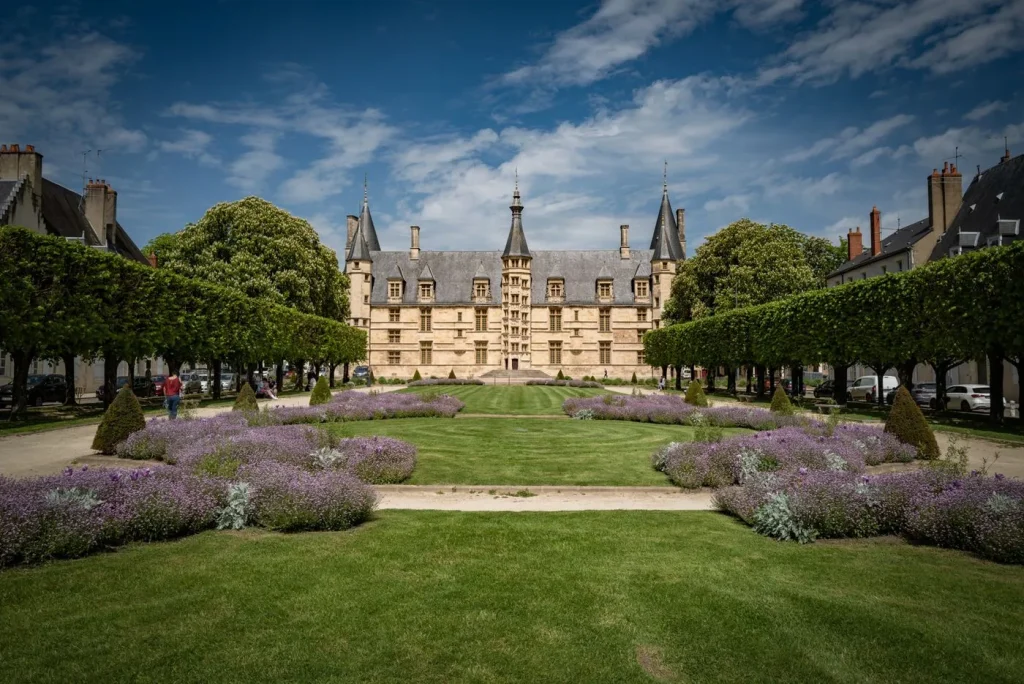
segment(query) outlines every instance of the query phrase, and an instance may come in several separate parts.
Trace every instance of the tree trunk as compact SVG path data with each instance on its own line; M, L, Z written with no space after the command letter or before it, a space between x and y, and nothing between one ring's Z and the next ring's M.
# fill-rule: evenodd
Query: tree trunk
M11 355L14 368L12 399L12 409L8 421L13 421L23 418L27 411L27 381L30 365L34 357L34 352L20 352L12 351Z
M222 371L222 360L218 358L213 360L209 365L211 369L210 374L210 386L212 398L216 400L221 399L222 391L221 379Z
M73 406L77 405L76 384L76 356L70 353L66 353L61 356L65 371L66 394L63 403L66 406Z
M908 391L912 390L914 386L913 379L913 372L917 364L917 359L911 359L897 365L896 369L900 384L905 387Z
M765 395L765 378L766 368L762 363L755 366L756 374L756 397L759 399L763 399Z
M103 401L104 409L108 409L113 400L117 389L117 371L119 364L119 359L111 357L106 353L103 358L104 397Z
M727 374L728 378L727 385L727 392L732 395L736 395L736 369L732 367L727 367Z
M774 395L775 389L775 375L777 369L773 368L768 369L769 377L769 385L768 390L770 395Z
M295 382L294 389L298 391L302 391L305 381L306 383L305 363L305 359L298 359L293 362L292 366L295 373Z
M127 366L128 386L134 394L135 386L135 372L136 358L132 357L126 360Z
M710 367L706 369L707 374L706 381L706 392L709 394L713 392L714 390L715 369Z
M885 407L884 373L887 369L882 362L877 362L869 367L874 370L876 375L876 395L875 400L879 407Z
M246 365L246 381L255 391L256 385L254 378L256 370L256 363L250 363Z
M1002 425L1004 421L1004 380L1003 355L1002 350L997 348L990 351L988 355L989 369L990 405L990 418L992 423L996 425Z
M284 382L284 366L283 361L279 360L276 365L276 375L275 379L276 383L276 390L278 393L282 391Z
M674 367L675 375L675 389L681 392L682 388L682 377L681 372L683 366L679 365Z
M847 390L849 367L847 364L833 364L834 375L833 384L833 397L837 404L841 405L845 405L848 399L847 394Z
M350 366L349 362L344 362L343 367L342 383L346 384L350 381L349 372L349 366Z
M750 364L746 364L746 394L750 395L752 390L754 367Z
M335 373L337 364L329 364L329 387L334 390L335 387Z

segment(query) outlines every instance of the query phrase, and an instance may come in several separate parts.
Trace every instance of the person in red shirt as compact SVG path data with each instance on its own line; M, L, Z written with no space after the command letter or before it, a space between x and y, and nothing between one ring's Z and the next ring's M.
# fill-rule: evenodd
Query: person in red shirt
M176 372L172 371L164 384L165 404L168 410L169 420L175 420L177 416L177 412L181 397L182 383Z

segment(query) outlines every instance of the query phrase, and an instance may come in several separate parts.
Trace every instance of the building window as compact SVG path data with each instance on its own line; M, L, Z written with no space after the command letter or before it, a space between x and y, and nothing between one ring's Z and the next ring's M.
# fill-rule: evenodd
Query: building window
M561 299L563 296L563 285L565 283L561 280L548 280L548 291L547 295L549 299Z
M363 303L365 304L369 304L370 297L368 296L370 295L364 295L363 298Z
M487 329L487 309L480 308L482 309L476 309L475 316L475 330L478 332L485 332Z
M432 329L432 320L431 309L427 308L420 309L420 332L430 332Z
M353 270L360 270L360 263L358 262L354 262L353 265Z
M599 332L610 332L611 328L611 310L606 308L604 309L600 309L599 318Z
M637 330L637 343L643 343L644 330Z
M897 261L898 271L902 272L903 270L903 264L902 260L899 260Z
M562 310L559 308L551 308L549 316L549 331L554 332L561 332L562 328Z
M511 347L512 352L519 352L520 343L513 343L512 342Z
M489 297L489 287L487 281L477 281L474 286L474 291L475 297L485 299Z
M456 337L458 338L462 338L463 336L463 330L461 329L457 329L456 332Z
M637 365L643 365L646 363L645 356L645 351L641 350L637 352Z
M642 322L647 322L647 310L644 308L637 308L637 321Z
M887 266L883 265L882 268L882 273L885 274L887 273Z
M423 365L432 365L432 343L428 341L426 342L420 342L420 363Z
M635 283L635 291L636 297L641 298L645 298L649 296L648 289L648 282L645 280L636 280Z
M611 342L599 342L599 363L603 365L611 365Z
M463 320L463 314L460 310L458 313L457 311L457 322L462 322Z
M611 298L612 294L612 282L603 281L598 284L598 291L599 297L604 299Z
M514 336L518 336L520 331L519 327L515 326L513 326L511 330L512 330L512 335Z
M401 331L393 329L388 331L388 342L392 344L400 343Z
M401 359L401 353L398 351L388 351L388 365L400 365Z
M364 282L370 283L369 282L371 281L371 277L370 274L365 274L364 277Z
M515 294L511 295L511 303L514 305L518 305L520 302L520 295L518 294Z
M389 311L389 322L400 322L400 309L395 308L391 308Z
M573 331L573 336L575 337L579 337L580 335L580 330L579 328L575 328Z
M475 343L475 361L477 365L487 365L487 341L479 341Z
M579 321L579 310L574 310L574 321Z
M519 320L520 316L520 312L518 310L514 310L511 312L511 316L512 320Z
M0 353L0 376L6 376L7 372L7 353Z
M389 281L389 291L388 296L392 299L397 299L401 298L401 281Z
M514 275L511 279L511 284L514 286L518 286L520 283L520 278Z
M551 341L549 344L549 365L561 365L562 361L562 341Z
M434 284L431 282L423 282L419 284L419 292L421 300L429 300L433 298Z

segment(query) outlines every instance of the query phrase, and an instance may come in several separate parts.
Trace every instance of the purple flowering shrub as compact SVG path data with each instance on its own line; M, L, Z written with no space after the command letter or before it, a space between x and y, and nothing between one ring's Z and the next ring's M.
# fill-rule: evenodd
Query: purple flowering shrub
M376 504L376 494L372 488L347 471L339 470L326 470L315 473L290 464L271 461L243 466L239 471L239 478L249 483L251 487L249 521L259 526L281 531L343 530L363 522L369 518Z
M691 425L695 415L699 414L711 425L717 427L743 427L758 430L768 430L782 427L810 425L813 421L805 416L785 416L760 408L741 406L723 406L704 408L687 403L677 395L641 395L643 396L607 395L591 397L568 398L563 403L563 411L570 417L585 409L591 411L595 420L622 420L663 424Z
M136 541L153 541L191 534L212 526L225 494L223 482L209 478L200 478L170 466L130 470L83 469L66 469L62 475L19 480L0 477L0 567L21 563L33 563L55 558L77 557L96 550Z
M845 472L863 472L865 465L885 462L913 460L915 449L899 442L879 429L868 426L856 426L857 430L836 429L831 436L826 436L821 429L814 427L807 428L787 427L746 436L733 437L717 442L674 442L655 453L652 459L655 468L666 473L675 484L683 488L716 487L745 483L753 474L778 471L791 472L804 468L810 471Z
M763 534L782 539L795 538L805 542L817 538L864 537L886 534L900 534L920 543L969 551L998 562L1024 564L1024 482L974 473L962 479L934 469L871 476L843 471L812 471L802 468L794 472L757 474L744 484L715 491L714 502L719 509L736 516Z
M388 484L399 483L409 478L415 466L417 449L411 444L394 438L374 436L367 438L348 438L340 440L332 452L338 456L320 457L319 462L323 468L345 469L355 475L364 482L375 484Z
M250 416L251 423L260 425L340 422L415 417L453 417L464 407L464 403L450 395L426 396L416 393L398 393L372 394L352 392L344 392L334 396L331 402L317 406L277 407Z

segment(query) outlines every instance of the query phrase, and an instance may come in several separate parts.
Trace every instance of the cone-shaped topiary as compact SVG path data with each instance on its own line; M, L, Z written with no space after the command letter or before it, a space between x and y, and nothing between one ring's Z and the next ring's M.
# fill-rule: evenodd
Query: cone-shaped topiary
M235 411L257 411L258 409L255 393L250 383L246 381L242 385L241 389L236 397L232 410Z
M325 376L320 376L317 381L311 393L309 402L310 406L329 403L332 396L327 380Z
M105 413L94 438L92 445L92 449L108 455L114 454L116 446L127 439L131 434L144 428L146 424L142 409L137 399L127 384L118 393Z
M414 372L413 378L412 376L412 381L418 381L422 379L421 375L418 369Z
M564 376L565 377L562 370L560 369L558 372L557 377L556 379L560 380L564 380Z
M631 384L637 384L638 380L635 372L633 372L631 380Z
M456 376L454 372L454 369L452 369L449 374L448 377L448 379L456 379Z
M778 385L773 395L770 407L770 411L784 415L792 415L796 412L793 406L781 385Z
M708 401L699 381L693 380L688 384L685 396L685 402L695 406L706 407L708 406Z
M902 442L917 447L919 458L931 460L939 457L940 452L933 432L910 393L904 386L900 386L896 392L892 407L884 428L885 432L891 433Z

